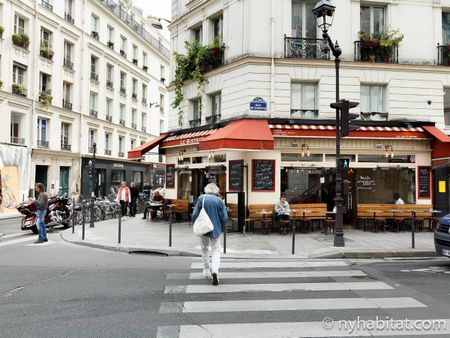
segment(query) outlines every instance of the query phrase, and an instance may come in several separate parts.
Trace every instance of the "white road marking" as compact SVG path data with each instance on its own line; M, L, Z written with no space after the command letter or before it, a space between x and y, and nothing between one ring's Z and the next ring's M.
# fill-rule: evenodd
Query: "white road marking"
M274 278L299 278L322 277L359 277L368 276L365 272L358 270L342 270L338 271L293 271L289 272L281 271L283 272L271 271L243 272L225 272L220 274L220 279L251 279ZM200 279L205 279L198 271L197 273L190 273L189 279L193 280ZM167 275L168 279L172 279L171 275Z
M325 267L335 267L340 266L344 267L350 265L343 261L327 261L311 262L289 261L265 261L261 262L255 261L243 261L239 262L225 262L221 263L220 268L233 268L237 269L254 268L302 268ZM203 269L203 263L192 263L191 269Z
M275 292L298 291L326 291L349 290L389 290L394 288L383 282L330 282L328 283L289 283L267 284L222 284L218 286L209 285L188 285L184 286L176 285L167 285L165 289L165 294L180 293L221 293L244 292Z
M8 241L4 242L0 242L0 247L7 246L15 244L27 242L31 241L35 241L37 240L37 236L35 237L29 237L27 236L26 238L22 238Z
M428 306L410 297L392 297L388 298L340 298L318 299L271 299L270 301L264 300L245 300L223 301L195 301L168 303L161 303L160 313L210 313L252 311L250 312L267 311L293 311L316 310L362 309L382 309L405 308L422 308Z

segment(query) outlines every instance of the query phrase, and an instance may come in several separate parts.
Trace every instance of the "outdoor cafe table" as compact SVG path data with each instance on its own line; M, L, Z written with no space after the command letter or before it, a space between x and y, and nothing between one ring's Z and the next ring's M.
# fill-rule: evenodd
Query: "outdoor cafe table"
M377 232L377 228L375 223L376 221L376 216L377 214L381 214L385 211L381 210L367 210L368 212L373 213L374 228L375 232ZM364 223L364 232L365 230L365 221Z
M265 220L266 215L271 215L274 213L270 210L262 209L258 211L255 213L263 216L262 222L264 228L266 224L266 218ZM268 227L267 232L270 233L270 227Z
M303 224L306 224L306 215L307 213L310 214L322 215L327 214L321 211L308 209L291 209L291 212L294 216L298 214L302 214L302 218ZM311 226L311 232L313 231L312 224Z
M426 212L430 212L432 215L432 219L430 221L430 230L433 231L435 229L437 221L437 219L435 219L436 215L442 213L442 211L440 210L429 210ZM436 224L435 222L436 220Z

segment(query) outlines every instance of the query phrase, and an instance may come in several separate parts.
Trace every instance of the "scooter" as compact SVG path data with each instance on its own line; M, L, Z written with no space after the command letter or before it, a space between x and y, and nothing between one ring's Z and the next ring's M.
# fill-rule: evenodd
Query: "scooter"
M70 225L71 213L69 200L65 197L55 196L49 198L49 204L44 219L46 227L52 227L61 224L64 228L68 228ZM35 200L30 199L19 204L16 209L24 216L21 222L21 230L30 230L37 235L38 231L38 225L37 210Z

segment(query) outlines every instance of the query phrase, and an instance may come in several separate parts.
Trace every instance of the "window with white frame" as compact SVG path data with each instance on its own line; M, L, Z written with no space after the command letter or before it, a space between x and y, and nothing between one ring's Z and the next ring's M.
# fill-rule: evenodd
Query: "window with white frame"
M37 141L40 142L45 142L49 139L48 130L48 120L44 118L39 118L41 117L37 118Z
M317 26L316 19L312 11L316 3L315 1L293 0L292 3L291 33L292 37L305 38L317 38Z
M72 62L72 60L73 44L69 43L68 41L64 41L64 59L65 63L68 62Z
M137 86L138 82L137 79L133 78L132 81L132 93L133 95L137 95Z
M123 153L123 136L120 136L119 134L118 139L118 143L119 153Z
M293 82L291 85L291 118L318 118L318 99L317 95L318 91L318 87L317 83L302 83Z
M25 68L22 67L17 65L14 65L13 68L13 83L20 84L24 84L25 82Z
M114 66L110 64L107 64L106 70L107 76L107 85L112 85L113 83Z
M106 101L106 116L112 117L113 113L112 106L113 108L113 100L109 98L107 98Z
M147 86L146 84L142 84L142 99L145 100L147 99Z
M143 66L147 67L148 65L148 54L144 52L143 53Z
M124 121L125 119L125 106L124 104L120 104L120 119Z
M94 143L96 143L96 130L92 129L89 129L88 134L88 145L89 151L92 151Z
M16 14L14 17L14 33L17 34L24 34L25 32L25 19L22 17Z
M137 113L136 109L133 108L132 111L132 124L136 124L136 117Z
M63 100L68 103L70 103L72 102L71 98L72 90L72 84L68 82L63 82Z
M124 51L122 52L126 53L127 45L127 39L123 36L121 36L121 45L120 47L121 51Z
M446 126L450 126L450 88L444 88L444 114L445 124Z
M133 44L133 61L138 60L138 46L137 46Z
M48 74L40 72L40 90L41 92L45 92L47 93L51 91L51 76Z
M214 42L217 38L219 43L222 43L223 39L223 16L221 15L212 19L212 32L213 34L212 39Z
M92 55L91 56L91 79L96 79L97 77L97 70L98 58Z
M360 105L361 114L364 119L377 119L381 116L379 114L386 114L386 85L380 85L362 84L360 88L361 88Z
M134 149L136 140L134 139L130 139L130 149Z
M159 99L160 111L162 113L164 113L165 109L164 110L165 104L165 98L164 94L160 94L160 101Z
M165 80L165 69L164 65L161 65L160 68L161 81L164 82Z
M52 46L52 33L49 31L43 28L41 28L41 46L42 46L46 48L51 48Z
M105 134L105 151L110 151L111 149L110 141L111 137L111 134L107 132Z
M191 127L196 127L201 125L201 98L199 98L197 99L191 100L192 112L192 120L190 121Z
M62 124L61 122L61 146L65 146L69 145L69 141L70 135L69 137L70 128L70 124L68 123L63 122Z
M144 127L145 129L147 122L147 114L144 112L142 112L141 119L141 123L142 127Z
M126 73L122 72L120 72L120 88L124 90L126 90Z
M112 26L108 25L107 27L108 37L108 42L113 43L114 43L114 28Z
M448 45L450 42L450 12L443 12L442 15L442 42L444 45Z
M72 16L73 6L73 0L65 0L65 14Z
M97 104L98 94L94 92L90 92L90 110L91 114L95 114L97 111Z
M211 95L211 115L214 116L220 116L221 112L221 93L216 93Z
M21 142L22 130L21 126L22 124L22 114L11 112L10 132L11 140L12 143L22 143L24 142Z
M99 19L96 15L92 14L91 15L91 31L94 32L98 33L98 23Z
M202 44L203 38L203 34L202 27L200 24L199 26L192 28L192 39L193 41L197 41L198 43Z
M372 34L380 32L385 30L385 6L377 6L361 5L360 10L360 31L364 32L367 36L371 36Z

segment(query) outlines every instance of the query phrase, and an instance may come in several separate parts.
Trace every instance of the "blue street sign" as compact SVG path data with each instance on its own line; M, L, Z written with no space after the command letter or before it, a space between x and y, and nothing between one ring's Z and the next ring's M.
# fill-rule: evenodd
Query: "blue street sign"
M255 97L250 103L250 110L259 111L267 111L267 102L263 99L260 97Z

